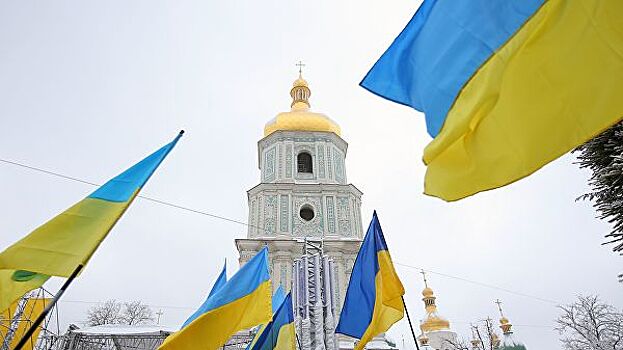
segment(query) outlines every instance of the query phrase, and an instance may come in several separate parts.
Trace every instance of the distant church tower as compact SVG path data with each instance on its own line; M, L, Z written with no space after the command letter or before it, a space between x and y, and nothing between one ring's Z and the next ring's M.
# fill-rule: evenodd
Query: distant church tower
M363 235L361 212L361 191L347 181L345 162L348 144L341 138L340 126L325 115L311 111L309 99L311 92L307 82L299 75L290 92L292 99L291 110L279 114L265 125L264 136L258 143L258 161L261 174L260 183L248 191L249 225L247 238L235 240L242 265L264 246L268 246L273 289L280 285L287 291L291 290L294 261L303 255L306 240L321 242L323 253L332 259L335 272L338 315L341 308L352 269Z
M429 286L424 271L422 273L424 280L425 288L422 292L425 311L425 316L420 325L422 334L419 338L420 342L424 349L445 350L449 350L454 349L451 344L457 344L457 334L450 329L450 323L438 314L436 302L436 298L433 291Z
M512 330L512 325L508 319L504 315L501 306L501 302L498 300L496 300L500 314L500 328L502 329L503 335L502 339L500 343L499 350L527 350L526 346L515 337Z

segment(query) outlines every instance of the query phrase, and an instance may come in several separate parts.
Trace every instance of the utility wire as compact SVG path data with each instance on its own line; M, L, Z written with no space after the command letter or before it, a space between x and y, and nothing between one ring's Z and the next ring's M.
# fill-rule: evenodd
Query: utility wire
M530 298L543 302L555 305L560 305L561 303L557 301L519 292L514 291L504 288L485 283L464 278L443 273L411 265L405 264L398 262L393 262L397 265L414 269L427 272L449 278L458 280L476 285L487 288L501 291L523 297Z
M561 303L554 300L531 295L519 292L485 283L443 273L399 262L395 262L396 265L419 270L423 270L430 273L449 278L458 280L491 289L502 291L511 294L528 298L555 305L560 305ZM162 200L142 195L137 196L141 198L152 202L190 212L250 227L267 232L272 232L261 227L237 220L214 214L204 211L187 207ZM60 173L21 163L0 158L0 162L58 177L68 180L90 185L93 186L100 186L98 184ZM193 309L188 307L174 306L152 305L153 306L170 308ZM66 301L64 302L89 303L95 303L97 302L80 301Z
M252 225L245 222L198 210L175 204L151 197L139 194L139 198L171 207L218 219L258 229L263 231L272 232L256 225ZM91 182L56 172L36 167L13 161L2 159L0 159L1 162L21 167L54 176L73 181L98 187L102 185Z

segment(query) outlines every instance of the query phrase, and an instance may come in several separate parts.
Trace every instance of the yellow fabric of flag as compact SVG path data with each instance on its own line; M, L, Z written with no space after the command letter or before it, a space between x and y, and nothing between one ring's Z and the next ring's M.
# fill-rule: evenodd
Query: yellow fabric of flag
M69 277L82 265L86 265L91 256L132 202L140 190L175 145L184 132L180 133L174 140L110 180L88 196L44 224L0 253L0 310L4 309L26 292L41 286L51 276Z
M513 37L480 68L463 88L450 110L440 133L425 149L424 161L428 165L425 182L425 193L451 201L460 199L478 192L503 186L529 175L551 161L589 140L623 118L623 0L548 0Z
M279 330L275 346L272 350L296 350L296 336L294 323L289 323L289 324L282 326Z
M14 313L18 303L18 301L13 303L8 307L0 312L0 344L4 344L5 339L8 333Z
M48 298L31 298L27 300L22 314L17 321L18 323L18 327L12 338L10 348L14 349L24 335L33 323L36 318L40 315L51 300ZM42 326L38 326L28 341L22 349L34 350Z
M395 323L404 317L404 305L402 300L402 296L405 292L401 282L398 277L395 271L388 250L378 252L378 259L379 271L375 277L376 293L373 315L369 325L362 337L353 350L360 350L364 349L365 345L377 335L387 331Z
M250 328L262 323L270 321L272 314L270 305L271 289L270 281L263 283L252 293L233 302L206 313L179 331L166 338L158 350L192 350L200 348L206 350L216 350L225 344L230 337L238 331Z
M30 279L23 281L15 281L13 277L16 271L14 270L0 270L0 312L5 312L10 306L15 305L17 301L26 293L43 285L49 278L48 276L40 274L36 274Z
M0 254L0 269L17 269L50 275L69 277L78 265L85 264L133 199L134 194L131 199L122 203L90 198L85 198L38 228L28 235L20 240Z
M231 278L228 282L207 300L198 311L200 315L180 330L166 338L158 350L216 350L225 344L229 338L237 332L270 321L272 317L271 294L271 284L268 266L268 250L265 246Z

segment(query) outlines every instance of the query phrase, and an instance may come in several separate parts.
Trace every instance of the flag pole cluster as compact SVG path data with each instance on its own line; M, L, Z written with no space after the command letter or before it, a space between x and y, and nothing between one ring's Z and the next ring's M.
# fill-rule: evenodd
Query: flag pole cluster
M479 192L504 186L529 175L548 163L587 141L623 118L623 59L623 22L617 14L623 13L623 2L619 0L513 0L501 1L479 0L465 1L443 0L425 0L413 18L363 79L361 86L382 97L425 113L428 132L434 138L425 149L423 159L427 167L424 193L450 201L461 199Z
M138 193L179 140L183 134L182 130L174 140L100 187L87 197L52 219L0 253L0 311L7 309L27 292L43 285L51 276L70 277L87 263L97 248L130 205Z

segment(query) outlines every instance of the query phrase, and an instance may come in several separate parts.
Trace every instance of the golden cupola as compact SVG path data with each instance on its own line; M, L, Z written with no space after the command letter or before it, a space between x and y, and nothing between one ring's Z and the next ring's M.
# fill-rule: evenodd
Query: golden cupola
M341 135L341 130L338 124L324 114L312 112L310 109L309 97L311 96L311 91L307 82L302 76L299 70L299 77L294 82L290 94L292 98L291 111L280 113L265 125L264 132L265 137L277 131L307 131L330 132L334 133L339 136Z
M500 327L502 330L504 335L505 334L511 334L512 332L512 325L508 319L504 316L501 305L502 303L499 299L494 302L497 304L500 315Z
M508 319L504 316L501 305L501 301L497 300L495 302L498 306L500 314L500 327L503 332L503 337L501 341L498 342L500 343L499 350L526 350L526 346L521 342L514 337L512 329L512 325Z
M424 277L425 289L422 291L424 306L425 304L426 316L420 326L422 332L427 332L445 330L449 330L451 324L447 320L438 315L437 310L436 302L436 298L432 289L428 286L425 273L422 271Z

